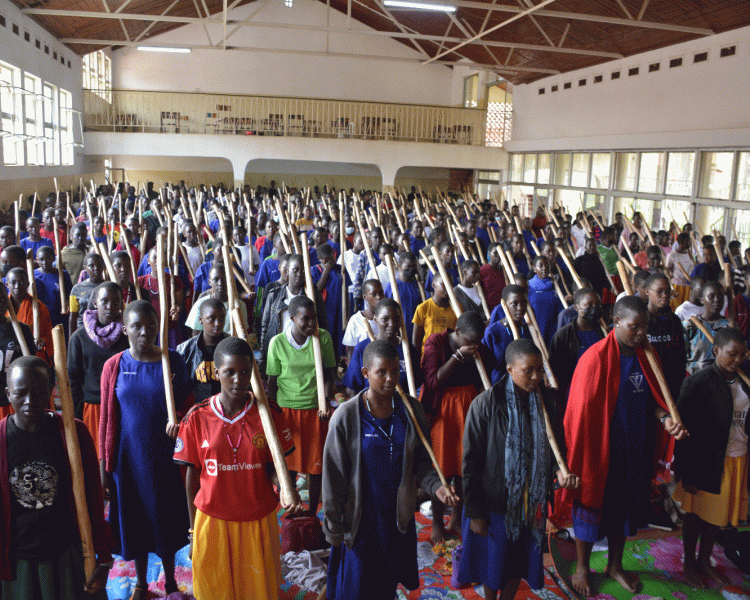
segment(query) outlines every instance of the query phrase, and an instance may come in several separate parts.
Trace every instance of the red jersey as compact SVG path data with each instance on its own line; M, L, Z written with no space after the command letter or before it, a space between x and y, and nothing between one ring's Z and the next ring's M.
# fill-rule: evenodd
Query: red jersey
M67 245L67 238L66 231L58 227L58 238L61 250ZM39 233L41 237L48 239L52 242L54 248L55 242L54 234L52 231L48 231L43 227L41 227Z
M178 463L191 465L200 471L200 488L195 499L195 507L209 516L227 521L248 521L261 519L276 509L279 501L270 480L267 468L272 459L254 396L248 392L248 401L244 409L231 419L225 418L218 394L194 406L183 419L175 446L174 460ZM291 431L287 428L281 410L271 402L271 411L282 446L282 451L287 455L294 450Z

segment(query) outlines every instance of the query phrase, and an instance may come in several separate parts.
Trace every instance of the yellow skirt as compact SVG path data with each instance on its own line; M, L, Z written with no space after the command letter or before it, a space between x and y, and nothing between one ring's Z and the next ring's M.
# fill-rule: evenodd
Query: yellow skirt
M280 540L276 512L272 511L267 517L252 521L226 521L206 515L198 510L195 517L192 565L194 594L197 600L277 600L279 587L282 582L280 558Z
M670 302L670 306L673 311L683 303L690 298L691 286L673 285L674 294Z
M729 525L736 526L747 519L748 511L748 454L740 457L725 457L720 494L714 494L699 490L696 494L691 494L686 491L680 481L673 494L673 499L681 503L681 507L684 512L696 514L703 521L719 527L724 527Z

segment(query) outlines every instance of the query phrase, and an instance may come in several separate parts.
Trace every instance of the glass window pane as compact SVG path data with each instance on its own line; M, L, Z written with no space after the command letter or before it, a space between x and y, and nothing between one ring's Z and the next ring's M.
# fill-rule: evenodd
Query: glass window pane
M610 165L611 153L594 153L591 158L592 164L592 172L589 187L599 189L609 189L610 171Z
M511 176L510 181L523 181L524 155L522 154L512 154Z
M737 187L736 198L739 200L750 200L750 152L739 152L738 163Z
M572 171L571 186L578 187L588 187L589 155L586 153L575 153L572 157Z
M554 183L557 185L570 185L571 159L571 154L555 154L555 172Z
M653 200L625 197L614 197L615 212L622 212L632 219L633 213L637 211L641 213L645 223L654 230L655 204Z
M669 231L670 224L673 220L681 230L683 225L689 221L688 216L690 209L690 204L687 200L665 199L661 201L661 211L660 228Z
M584 200L585 195L583 192L574 190L563 190L559 189L555 191L555 205L560 204L564 207L566 212L572 215L574 215L581 210L581 205Z
M700 196L706 198L719 198L728 199L730 195L733 161L733 152L703 152L701 159L701 175Z
M664 184L665 162L665 153L645 152L641 154L638 191L652 193L661 193Z
M537 154L526 154L524 168L523 181L527 183L535 183L536 173Z
M668 162L666 188L666 193L669 194L689 196L692 192L695 162L695 153L691 152L670 152L668 155Z
M695 222L696 228L706 235L713 235L713 230L723 231L725 216L727 211L722 207L703 205L698 204L696 212L696 218Z
M550 154L539 154L537 163L538 173L537 179L538 183L542 183L547 184L550 182Z
M735 224L733 232L732 239L738 239L740 242L743 250L750 246L750 210L735 210Z
M631 191L635 191L635 180L637 160L637 153L616 153L615 189Z

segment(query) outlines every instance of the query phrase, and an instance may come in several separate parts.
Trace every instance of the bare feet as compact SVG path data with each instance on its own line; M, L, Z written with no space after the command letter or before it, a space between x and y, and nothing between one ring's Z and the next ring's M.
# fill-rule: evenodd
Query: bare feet
M460 524L457 519L456 520L452 515L447 526L445 529L445 531L458 537L461 537L461 529Z
M591 596L590 574L591 574L590 570L583 568L579 565L574 573L571 577L571 583L575 591L580 595L586 597Z
M441 520L437 522L433 520L432 532L431 539L431 544L434 546L445 541L446 537L446 533L444 524Z
M709 579L717 582L723 585L729 585L730 581L713 568L709 561L709 564L704 563L700 564L698 568L698 572L704 575Z
M684 576L687 584L693 588L702 589L706 587L702 580L696 563L694 562L684 561Z
M611 577L623 587L627 591L633 593L637 591L640 584L640 581L637 575L633 573L627 573L620 567L608 567L604 575Z

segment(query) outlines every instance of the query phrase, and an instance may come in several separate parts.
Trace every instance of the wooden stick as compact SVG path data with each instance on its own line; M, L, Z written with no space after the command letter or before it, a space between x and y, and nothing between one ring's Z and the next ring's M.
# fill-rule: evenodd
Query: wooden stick
M222 244L221 251L225 267L225 273L228 295L228 305L230 313L234 314L235 309L239 309L239 301L234 278L231 271L227 268L231 263L232 259L228 245ZM244 329L240 320L240 325L238 326L234 319L230 323L230 328L232 335L242 337L241 333Z
M342 331L345 331L348 320L348 292L346 284L347 275L345 258L346 246L346 240L344 216L344 205L341 193L339 196L339 237L341 265L341 287L342 317L341 321L342 325Z
M16 240L19 241L18 239L20 235L20 205L22 201L23 195L21 194L18 202L14 203L15 222L16 236Z
M315 368L319 411L325 415L328 411L328 406L326 396L322 352L320 337L320 328L316 317L316 327L312 337L313 349L315 361ZM316 296L312 280L309 251L308 250L306 233L301 233L300 238L305 275L305 281L306 293L316 307L315 310L317 317L317 305Z
M124 227L121 228L124 243L128 256L131 267L133 281L137 299L141 301L142 297L141 289L138 283L137 271L134 260L130 243L129 231Z
M578 288L583 288L584 286L568 255L559 248L557 248L558 252L562 258L569 270Z
M396 388L406 408L413 425L422 443L426 449L443 487L447 490L451 489L440 467L431 445L424 434L418 422L416 415L413 410L402 387L399 382ZM368 336L371 342L375 340L375 336L369 322L365 319Z
M444 287L448 294L452 308L457 317L463 312L462 308L456 297L452 286L449 282L451 281L446 271L444 266L440 260L438 252L436 248L432 245L431 249L433 257L444 283ZM491 389L491 382L488 375L480 355L478 354L474 356L475 363L485 390Z
M96 568L96 557L94 548L92 528L87 503L85 488L85 480L75 419L72 395L67 368L67 350L63 325L57 325L52 332L54 349L56 381L61 404L61 409L67 453L71 469L71 481L82 548L86 581L90 580Z
M657 378L658 383L671 417L675 423L682 424L678 411L657 358L655 352L647 338L644 343L644 351L649 364Z
M634 295L634 293L630 283L629 276L625 265L627 264L621 258L617 263L617 267L623 286L624 290L627 295Z
M389 253L382 258L386 265L392 290L393 298L401 308L401 314L400 325L402 350L404 357L409 392L412 397L417 397L417 392L414 377L410 348L403 309L400 299L400 293L398 289L396 276L392 257Z
M477 281L474 286L478 293L480 300L485 316L485 318L489 321L491 314L488 304L485 292L480 281Z
M167 295L166 273L165 272L166 264L164 237L165 233L161 233L157 237L156 243L157 247L157 276L159 288L160 314L160 330L161 356L168 417L168 423L172 425L177 423L175 403L170 367L169 358L168 332L169 330L169 311Z
M106 270L110 280L117 283L117 277L105 245L102 241L98 244L94 244L95 247L97 247L105 265Z
M31 354L30 349L24 336L14 308L12 303L12 299L9 298L8 305L8 315L13 329L19 344L20 344L23 356L30 356Z
M61 304L61 314L69 314L68 301L68 295L64 283L63 267L62 260L58 230L58 222L56 217L53 217L54 237L54 241L57 258L56 262L57 262L59 289Z
M714 340L713 336L701 321L695 316L691 316L689 320L696 325L701 332L702 332L711 344L713 344ZM737 373L741 379L745 382L746 385L750 386L750 378L745 372L738 368Z
M34 276L33 260L27 257L27 271L29 282L29 287L28 291L31 296L32 300L33 330L33 336L36 341L41 340L41 330L40 332L41 322L39 302L36 289L36 284Z

